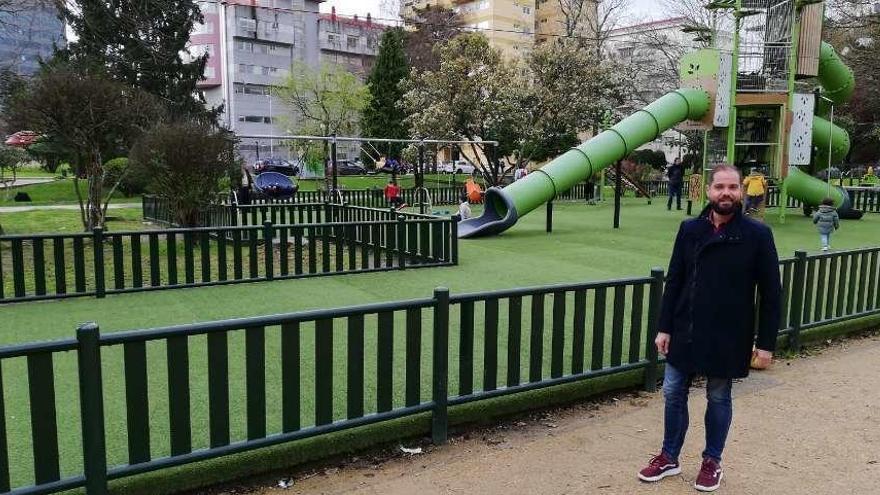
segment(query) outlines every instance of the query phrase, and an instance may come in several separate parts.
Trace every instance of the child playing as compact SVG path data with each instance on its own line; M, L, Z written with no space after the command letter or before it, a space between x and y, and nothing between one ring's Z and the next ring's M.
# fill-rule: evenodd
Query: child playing
M462 221L471 218L472 214L471 209L469 203L467 194L462 193L460 197L459 216Z
M833 205L833 200L830 198L825 198L819 207L818 211L813 214L813 223L816 224L820 237L822 245L822 251L828 251L830 248L830 237L833 232L839 228L839 216Z

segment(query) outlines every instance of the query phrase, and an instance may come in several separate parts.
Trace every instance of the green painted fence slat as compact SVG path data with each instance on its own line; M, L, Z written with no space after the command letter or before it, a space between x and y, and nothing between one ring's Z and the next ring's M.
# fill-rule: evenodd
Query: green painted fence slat
M553 292L552 322L551 337L551 378L557 378L562 376L564 364L565 334L566 293L561 291Z
M334 246L333 248L335 260L335 272L343 272L345 269L344 261L343 236L342 226L338 225L332 226L332 230L334 241Z
M484 345L483 368L483 391L489 391L497 389L498 348L499 303L497 298L490 298L485 301L484 316Z
M321 246L322 251L321 256L321 273L328 273L331 271L330 258L331 251L330 250L330 234L328 225L319 227Z
M473 393L473 375L474 343L474 302L468 301L460 304L460 327L459 350L459 396L465 396Z
M6 419L5 396L3 383L2 362L0 360L0 492L6 492L10 491L11 485L10 481L9 456L7 436Z
M222 229L217 232L217 249L218 281L226 281L228 277L227 258L227 231Z
M113 264L114 276L114 288L120 290L125 288L124 258L123 245L123 240L121 235L112 235L111 240Z
M836 312L835 313L837 317L842 317L844 313L846 298L847 288L848 258L846 255L839 256L840 264L838 281L837 286L838 288L836 306Z
M243 278L242 241L241 230L233 230L232 233L233 257L233 274L234 280L242 280Z
M49 483L60 479L57 419L53 362L53 353L38 353L27 355L28 381L34 467L34 478L37 485Z
M529 382L536 382L541 381L543 373L543 345L544 315L544 294L536 294L531 297L531 318L530 341L530 355L529 378Z
M293 228L294 236L294 272L297 276L303 273L303 236L304 230L301 228Z
M281 228L279 231L278 243L279 251L279 272L282 277L289 275L289 251L288 234L289 230L286 228Z
M849 263L849 268L846 307L845 311L847 315L852 314L854 310L857 287L859 262L858 255L852 254L847 256Z
M825 313L825 319L827 320L833 317L834 306L834 302L836 299L836 285L838 265L838 256L833 256L830 261L828 276L828 294L826 298Z
M247 415L247 436L249 440L255 440L266 436L266 390L265 367L265 327L250 327L245 330L246 336L245 342L246 360Z
M614 295L612 319L611 365L613 368L621 365L623 353L623 339L624 321L626 298L626 286L617 286L614 290Z
M782 313L781 320L782 318L781 328L786 328L790 325L792 314L790 308L791 297L792 263L788 262L783 265L782 272L782 278L781 282L782 288L782 304L781 302Z
M300 326L298 322L281 324L281 364L282 386L282 428L285 433L299 430L301 425L300 398Z
M380 225L373 223L371 230L371 241L373 249L373 261L374 265L373 267L377 269L382 267L381 248L381 234Z
M599 370L603 368L604 357L605 333L606 291L605 287L595 288L593 332L591 341L592 347L592 353L591 370Z
M630 335L628 363L634 364L640 361L641 357L642 342L643 305L644 297L644 285L640 284L635 284L632 290L632 303L630 319Z
M522 299L519 295L508 298L508 331L507 348L508 352L507 359L507 387L519 385L521 380L521 356L522 322Z
M571 363L572 374L579 374L583 372L584 366L585 333L586 317L586 290L576 290L574 297L573 328L572 359L572 365Z
M870 254L869 282L867 294L866 309L871 310L880 309L880 305L875 299L877 289L878 281L880 278L880 274L878 274L878 255L880 252L875 251Z
M46 282L45 259L44 240L39 238L34 238L33 243L33 263L34 273L35 295L46 295Z
M148 384L146 343L142 342L131 342L124 344L124 366L128 445L128 454L129 464L136 464L148 462L151 458Z
M209 413L209 441L212 448L228 445L230 441L229 392L228 341L227 332L214 332L207 335L208 365L208 391Z
M130 240L131 244L131 259L132 281L133 288L143 288L143 264L142 257L141 234L136 234L131 236Z
M259 269L258 264L259 260L258 253L259 231L255 229L248 232L248 254L249 268L248 279L255 279L259 278Z
M855 311L859 313L863 312L865 309L865 302L867 285L868 267L868 252L862 252L859 257L859 276L857 298Z
M211 274L211 238L209 232L204 231L200 233L200 250L201 272L201 282L204 283L211 282L212 279Z
M67 292L66 287L66 268L64 244L64 238L57 238L53 239L54 270L55 286L55 294L64 294Z
M405 393L406 399L406 406L413 406L418 405L421 401L421 346L422 324L422 313L420 308L409 308L406 313L406 389Z
M351 419L362 417L364 412L364 315L353 315L348 318L347 325L347 417Z
M814 306L814 312L812 321L817 322L822 319L823 309L828 300L828 296L826 288L827 269L828 262L827 258L818 259L818 265L816 296L816 302Z
M817 268L814 259L808 259L806 265L806 277L803 300L803 309L801 323L805 324L810 322L810 315L812 314L813 292Z
M148 234L149 254L150 276L150 286L155 287L161 285L159 252L159 240L157 234Z
M11 242L13 278L14 292L15 297L23 297L26 295L25 280L26 269L24 264L23 243L22 239L13 239Z
M176 336L167 338L167 365L169 404L170 444L172 456L188 454L192 448L191 435L189 368L188 341L186 336Z
M168 285L177 285L178 281L177 274L177 246L175 233L166 233L166 239L167 251L166 255L167 261L167 267Z
M393 360L394 352L393 348L394 340L394 313L389 311L385 311L378 314L377 362L377 379L376 383L377 403L377 412L386 412L391 410L393 406Z
M322 319L315 322L315 413L315 425L319 426L332 423L333 417L333 319Z

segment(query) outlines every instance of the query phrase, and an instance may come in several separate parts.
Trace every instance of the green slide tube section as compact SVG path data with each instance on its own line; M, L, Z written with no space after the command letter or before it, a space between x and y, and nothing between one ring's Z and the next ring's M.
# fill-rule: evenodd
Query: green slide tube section
M655 139L664 131L685 120L700 120L710 107L710 96L706 91L699 89L678 89L665 95L593 138L561 155L540 169L504 188L490 188L486 191L484 212L481 216L461 222L459 226L459 237L465 238L486 236L501 233L515 224L518 219L597 172L623 158L639 147Z
M830 197L842 218L861 218L860 212L853 210L849 196L843 188L829 187L827 183L792 166L785 180L787 194L799 200L806 205L816 207L826 197ZM842 161L848 153L851 145L848 132L823 117L829 114L830 106L822 99L817 104L817 115L813 120L812 138L816 151L813 162L819 170L827 168L830 159L832 164ZM835 105L844 103L851 97L855 86L854 74L840 59L831 45L823 41L820 52L818 79L822 87L822 95L833 101Z

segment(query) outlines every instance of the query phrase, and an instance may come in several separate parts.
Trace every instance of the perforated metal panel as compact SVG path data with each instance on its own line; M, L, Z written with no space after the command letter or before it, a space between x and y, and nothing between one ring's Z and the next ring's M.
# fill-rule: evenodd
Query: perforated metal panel
M811 159L813 119L815 106L815 96L811 93L799 93L794 95L793 118L789 139L788 155L790 165L808 165Z
M715 102L715 109L713 125L717 127L727 127L729 124L730 98L732 79L732 58L731 54L722 53L720 56L720 65L717 77L718 84Z

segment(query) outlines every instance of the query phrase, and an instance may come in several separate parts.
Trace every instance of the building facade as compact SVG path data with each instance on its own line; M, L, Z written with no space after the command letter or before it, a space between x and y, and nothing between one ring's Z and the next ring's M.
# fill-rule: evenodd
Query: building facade
M57 10L48 3L14 0L6 4L7 11L0 13L0 69L7 69L24 76L33 75L39 68L39 60L51 58L55 46L63 47L65 40L64 25L60 19Z
M596 38L596 33L598 14L598 0L585 0L581 7L580 17L570 22L566 20L566 14L560 6L560 0L536 0L535 35L535 43L542 43L563 36L569 36L567 25L572 24L571 35L592 40Z
M379 41L385 26L373 22L370 15L363 19L356 16L350 17L337 15L334 8L332 13L320 15L318 29L321 64L327 63L336 64L365 80L371 70L378 53Z

